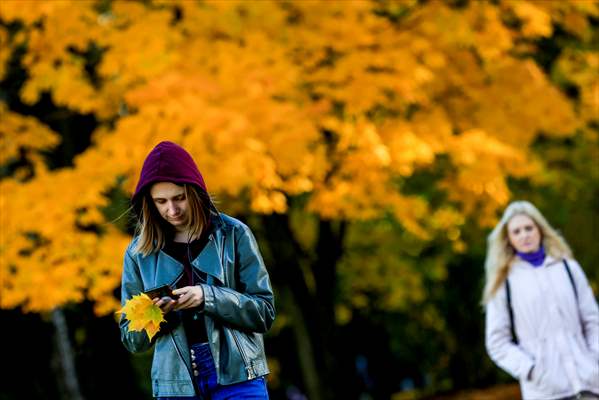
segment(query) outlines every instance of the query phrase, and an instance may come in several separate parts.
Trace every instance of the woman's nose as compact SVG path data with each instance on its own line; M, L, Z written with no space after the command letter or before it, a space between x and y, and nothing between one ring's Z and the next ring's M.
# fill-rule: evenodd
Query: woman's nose
M170 215L173 215L177 213L179 211L174 203L169 203L168 206L167 210Z

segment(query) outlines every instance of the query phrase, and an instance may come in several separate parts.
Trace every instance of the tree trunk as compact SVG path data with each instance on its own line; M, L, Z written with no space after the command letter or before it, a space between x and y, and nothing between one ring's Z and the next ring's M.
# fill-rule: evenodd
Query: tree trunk
M337 381L335 374L338 370L336 353L341 350L337 348L335 310L335 305L337 296L336 267L342 253L342 243L345 230L345 222L339 222L338 226L334 226L333 222L328 220L321 220L319 226L318 239L316 247L317 258L312 262L311 267L316 285L316 295L319 305L316 311L320 331L318 337L321 342L320 347L327 350L323 353L327 374L327 379L334 391L338 384L345 384Z
M56 351L59 382L59 387L61 398L65 400L84 400L80 390L75 367L74 357L71 344L69 338L67 322L62 309L57 308L52 311L52 320L55 330L55 347Z
M297 353L307 396L311 400L323 400L320 377L317 368L317 363L314 357L315 352L312 345L304 316L301 309L295 302L291 291L285 287L280 291L283 302L291 317L292 328L296 345Z
M317 259L312 259L301 249L291 230L287 215L271 215L264 218L265 233L275 264L271 274L273 280L281 290L285 306L292 317L292 325L305 387L310 400L326 400L335 398L335 392L338 382L335 382L335 348L334 331L335 327L334 310L334 302L336 290L336 264L341 254L340 248L345 225L341 223L337 232L328 220L320 223L319 239L315 252ZM301 265L308 265L316 282L316 292L309 290Z

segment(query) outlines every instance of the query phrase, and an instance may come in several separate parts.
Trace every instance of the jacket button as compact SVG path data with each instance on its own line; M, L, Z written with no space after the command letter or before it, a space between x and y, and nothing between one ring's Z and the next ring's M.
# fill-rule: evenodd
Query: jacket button
M196 368L197 367L196 363L193 363L191 364L193 368Z
M195 356L193 354L191 357L192 362L193 361L195 360Z
M194 350L192 349L191 348L190 352L193 356L194 354Z
M195 370L193 372L194 376L198 376L199 375L199 371Z

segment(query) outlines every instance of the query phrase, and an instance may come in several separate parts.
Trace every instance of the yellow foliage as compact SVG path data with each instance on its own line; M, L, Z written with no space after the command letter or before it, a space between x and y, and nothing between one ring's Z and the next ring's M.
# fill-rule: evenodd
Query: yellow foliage
M57 134L50 129L39 122L35 118L29 117L7 110L5 105L0 104L0 165L6 164L10 159L18 159L22 150L27 155L33 151L48 150L56 146L59 139Z
M8 32L5 30L0 30L0 80L3 80L7 67L7 63L11 54L11 49L8 42L9 38Z
M129 238L105 221L100 209L108 204L104 194L122 180L122 188L129 194L133 192L145 156L159 140L174 140L189 150L203 173L210 191L229 200L223 209L258 213L289 212L289 198L306 196L306 210L320 218L360 220L390 215L412 234L426 241L442 230L458 252L464 249L460 228L469 217L483 224L492 224L497 211L511 199L506 177L542 176L540 164L527 149L539 134L566 136L598 119L598 53L584 49L563 51L553 72L580 89L581 102L575 105L521 49L535 50L535 39L552 35L552 26L557 24L588 43L592 38L588 17L599 15L596 2L532 1L469 2L463 7L451 7L447 2L309 1L112 1L100 12L96 1L4 1L0 6L0 77L5 73L7 60L20 45L26 45L22 63L28 74L20 95L25 104L34 104L46 90L57 105L96 116L99 126L92 136L92 146L75 158L73 167L48 171L38 151L56 147L59 136L37 121L0 107L1 165L24 150L36 173L29 181L23 169L0 182L3 221L0 242L2 306L41 312L84 297L94 300L99 314L117 307L111 292L118 284L123 251ZM431 168L445 155L453 165L435 189L445 190L457 208L432 209L423 197L402 193L402 183L422 169ZM421 296L420 282L406 282L405 286L387 297L389 303L399 307L407 296ZM92 75L84 54L96 51L99 58ZM12 37L6 24L19 20L24 27ZM98 233L82 232L81 226L98 226ZM385 18L386 13L395 15L403 9L401 19ZM512 17L522 24L505 24ZM36 290L44 279L43 291Z
M525 37L544 36L550 36L552 32L551 18L550 15L541 8L536 6L534 2L512 1L507 3L512 6L516 15L522 22L522 32Z
M123 317L130 321L126 328L130 331L145 331L150 341L157 334L160 329L160 323L165 321L162 311L159 307L155 305L151 299L146 295L142 293L134 296L130 299L126 301L125 305L121 309L116 312L116 314L123 314Z
M576 85L581 93L580 115L583 120L590 122L599 120L599 51L577 51L568 49L561 54L557 64L557 71L568 81Z
M505 206L510 198L510 193L504 178L505 175L518 176L530 176L538 172L538 165L532 161L527 159L527 154L520 148L512 146L495 139L486 132L481 130L469 130L454 138L450 153L454 161L459 167L456 175L447 177L443 184L451 199L462 204L463 210L467 215L477 213L479 221L484 225L492 225L495 220L496 210Z
M551 28L542 26L548 23L547 18L550 18L552 23L563 27L567 32L587 41L593 40L592 28L587 17L591 16L595 18L599 16L599 5L596 1L590 0L563 1L557 0L548 0L528 2L523 5L517 3L525 3L514 0L504 0L503 3L506 8L520 9L515 13L524 20L526 28L533 31L538 30L543 31ZM532 24L537 26L529 26Z
M434 160L435 153L432 146L425 140L423 136L419 136L411 130L409 126L398 124L396 128L386 133L389 135L389 144L393 169L402 176L408 176L412 175L416 167L431 164Z

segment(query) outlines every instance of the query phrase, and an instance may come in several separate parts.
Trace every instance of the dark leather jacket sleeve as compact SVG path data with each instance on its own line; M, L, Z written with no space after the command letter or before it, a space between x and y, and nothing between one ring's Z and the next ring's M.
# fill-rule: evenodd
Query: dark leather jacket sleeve
M203 284L205 302L204 309L207 314L223 323L241 330L263 333L269 330L275 318L274 297L268 274L256 241L249 228L244 225L236 227L234 236L235 244L235 259L234 272L236 284L234 289L226 287Z
M126 250L124 258L124 265L122 277L121 294L121 305L123 306L132 296L140 293L143 288L139 274L139 268L134 260L129 253L129 249ZM129 331L128 326L130 321L122 316L119 323L121 335L121 339L127 350L133 353L142 352L147 350L151 347L151 343L147 335L144 331Z

